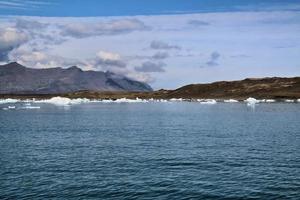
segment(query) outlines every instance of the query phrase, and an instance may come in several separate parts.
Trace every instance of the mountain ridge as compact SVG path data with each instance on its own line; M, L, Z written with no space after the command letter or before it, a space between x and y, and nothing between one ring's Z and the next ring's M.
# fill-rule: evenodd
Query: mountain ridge
M130 79L124 76L118 75L108 71L107 72L99 71L84 71L76 66L72 66L65 69L60 67L39 69L29 68L22 65L16 62L12 62L4 65L0 65L0 93L3 94L44 94L65 93L74 92L82 90L105 91L130 91L141 92L152 91L152 88L148 84Z
M119 91L101 91L83 90L67 93L45 94L4 94L0 95L1 98L38 98L43 99L57 96L61 96L71 98L107 99L113 99L126 98L133 99L137 98L148 99L164 99L181 98L189 100L196 99L229 99L244 100L249 97L253 97L259 99L275 99L279 100L290 99L300 99L300 77L268 77L264 78L247 78L242 80L230 81L220 81L211 83L199 84L191 84L172 90L168 90L162 89L154 91L141 92Z

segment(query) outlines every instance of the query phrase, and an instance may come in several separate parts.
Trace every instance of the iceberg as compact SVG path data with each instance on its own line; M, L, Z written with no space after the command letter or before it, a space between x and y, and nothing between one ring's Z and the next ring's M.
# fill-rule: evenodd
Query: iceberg
M181 98L172 98L168 101L183 101L183 99Z
M92 101L94 102L98 103L96 102L106 103L110 103L115 102L113 100L109 99L104 99L99 101L97 100Z
M265 102L268 103L273 103L277 101L273 99L272 99L266 99Z
M57 97L53 97L50 99L42 100L34 101L37 103L46 103L53 104L59 106L67 106L77 104L86 103L90 102L90 100L85 98L82 98L72 99L64 97L59 97L59 96Z
M217 103L216 100L212 99L207 99L199 103L202 104L216 104Z
M284 101L287 103L293 103L294 101L295 100L287 99Z
M164 99L159 99L155 101L158 102L166 102L164 103L169 102L168 100Z
M20 100L18 99L13 99L10 98L6 99L0 99L0 104L14 103L20 102Z
M147 100L141 99L138 98L134 99L120 98L122 99L118 99L113 102L120 103L140 103L149 102Z
M260 102L260 101L254 98L250 97L244 101L246 102L248 106L250 106L254 107L255 105L256 104Z
M225 103L237 103L239 101L234 99L230 99L228 100L224 100Z
M29 105L25 106L20 108L21 109L40 109L40 106L34 106Z
M1 109L6 110L13 110L17 108L14 106L9 106Z
M273 99L262 99L257 101L259 101L259 103L273 103L277 101Z

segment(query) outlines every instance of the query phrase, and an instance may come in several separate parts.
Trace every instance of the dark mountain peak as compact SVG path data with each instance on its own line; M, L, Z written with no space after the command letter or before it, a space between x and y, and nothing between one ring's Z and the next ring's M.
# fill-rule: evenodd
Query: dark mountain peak
M96 91L152 91L151 87L145 83L134 81L122 75L119 75L112 72L92 71L84 71L75 66L66 69L60 68L49 68L37 69L27 68L15 62L4 65L0 67L0 93L5 94L9 93L14 94L54 94L74 92L83 90Z
M76 66L70 66L72 67L67 68L67 70L78 71L82 71L82 69Z
M116 74L110 71L106 71L105 74L105 75L109 76L114 75Z
M22 65L17 62L10 62L10 63L3 65L2 66L2 67L13 68L24 68L26 67Z

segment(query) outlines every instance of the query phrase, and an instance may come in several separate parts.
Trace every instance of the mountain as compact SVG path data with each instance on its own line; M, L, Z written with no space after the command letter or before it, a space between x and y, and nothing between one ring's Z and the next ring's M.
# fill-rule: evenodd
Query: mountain
M174 90L161 90L150 92L100 92L84 91L66 94L64 95L70 98L86 97L89 98L106 98L115 99L124 97L129 98L136 98L136 97L148 99L150 98L159 99L184 98L187 99L231 99L243 100L249 97L253 97L259 99L300 99L300 77L287 78L274 77L270 78L248 78L243 80L235 81L223 81L211 83L203 84L193 84L184 86Z
M111 72L91 71L82 71L79 67L74 66L67 69L59 68L54 68L36 69L28 68L17 63L13 62L5 65L0 65L0 94L53 94L74 92L83 90L100 91L136 91L141 92L152 91L152 88L148 84L132 80L123 76L118 75Z
M272 98L276 99L281 98L300 98L300 77L286 78L274 77L269 78L248 78L243 80L235 81L223 81L206 84L195 84L187 85L172 91L169 91L166 95L167 97L176 98L234 98L241 99L249 97L262 98Z

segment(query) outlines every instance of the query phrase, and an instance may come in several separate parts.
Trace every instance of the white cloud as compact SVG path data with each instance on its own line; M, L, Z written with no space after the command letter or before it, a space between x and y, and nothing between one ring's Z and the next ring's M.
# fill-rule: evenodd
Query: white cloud
M116 53L105 51L99 51L96 55L96 57L95 58L90 60L90 65L98 69L104 70L108 70L110 71L114 69L115 68L125 68L126 66L126 65L125 61L122 60L120 55Z
M100 51L97 53L97 57L102 60L104 61L108 60L117 61L115 60L120 60L121 58L121 56L119 54L111 52L104 51Z
M64 57L52 55L45 52L39 51L26 50L26 49L19 48L10 52L9 56L9 60L17 62L25 66L32 68L44 68L65 67L69 67L75 65L79 65L84 66L83 62L80 61L75 59L69 59Z
M8 52L24 43L28 41L29 37L24 33L14 28L8 27L7 28L1 29L0 30L0 61L6 59Z
M68 36L77 38L81 38L94 36L105 35L110 35L133 32L131 31L145 30L149 29L142 21L135 19L121 19L117 20L113 20L106 22L100 22L102 21L94 22L88 22L84 23L76 22L61 25L61 34L64 36Z

